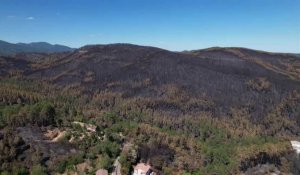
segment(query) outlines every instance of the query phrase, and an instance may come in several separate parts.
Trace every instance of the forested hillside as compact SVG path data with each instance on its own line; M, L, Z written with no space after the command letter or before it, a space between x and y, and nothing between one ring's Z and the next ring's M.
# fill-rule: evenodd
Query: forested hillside
M71 52L48 54L41 53L21 54L11 57L0 57L0 156L0 172L8 174L48 174L81 172L77 165L86 165L86 173L93 174L100 167L113 172L113 163L118 156L122 174L130 174L133 165L139 162L148 162L158 174L200 174L217 175L248 173L258 165L269 164L277 171L299 173L299 160L291 149L290 140L300 140L300 58L292 54L272 53L241 48L214 48L183 52L173 52L157 48L124 44L86 46ZM83 126L95 126L96 130L92 131Z

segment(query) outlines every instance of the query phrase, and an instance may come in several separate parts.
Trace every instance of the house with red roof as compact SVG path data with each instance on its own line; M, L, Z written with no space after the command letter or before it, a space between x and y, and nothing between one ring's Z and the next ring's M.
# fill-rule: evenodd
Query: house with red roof
M133 175L152 175L154 174L150 165L144 163L141 163L137 164L134 168L134 170Z
M96 175L108 175L108 171L104 169L100 169L96 171Z

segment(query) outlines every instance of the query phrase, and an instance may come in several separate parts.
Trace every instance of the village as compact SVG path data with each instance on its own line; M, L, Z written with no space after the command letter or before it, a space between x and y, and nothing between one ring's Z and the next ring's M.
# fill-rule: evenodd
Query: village
M32 127L22 127L18 128L18 132L25 141L25 142L34 143L34 149L39 149L43 152L44 156L49 157L73 155L80 154L80 150L78 150L78 147L68 146L64 147L61 143L69 143L75 145L79 143L84 142L92 138L97 142L101 143L106 141L109 136L103 131L99 131L98 126L94 124L86 123L77 121L73 121L71 126L67 128L47 127L42 129L41 132L36 128ZM102 154L96 154L94 157L82 159L79 161L68 167L61 172L55 175L83 175L87 174L104 175L127 175L122 172L122 164L120 160L120 155L123 153L130 154L128 153L133 151L131 154L137 155L134 151L134 144L126 142L121 144L120 151L115 156L111 162L112 166L104 165L100 162L104 159ZM138 162L138 160L135 164L131 164L129 170L128 174L135 175L156 175L160 173L153 168L149 162ZM296 155L300 155L300 142L295 140L290 141L291 148L294 150ZM118 133L117 136L123 139L122 133ZM87 150L89 151L89 147Z
M83 122L74 121L72 124L73 128L82 129L77 131L71 128L66 129L52 128L43 128L41 131L36 128L32 127L22 127L18 128L18 131L25 141L29 143L34 143L33 147L42 151L43 155L47 157L56 156L65 156L74 154L78 154L80 152L74 147L63 147L61 143L68 143L73 144L79 141L83 141L88 138L95 137L99 143L107 139L105 134L101 132L97 134L97 126L92 124L88 124ZM94 163L88 159L84 159L78 163L73 165L65 170L61 173L57 173L56 175L82 175L86 174L107 175L122 175L121 170L122 166L119 160L121 156L117 156L112 165L112 169L106 169L103 167L97 165L93 166ZM129 174L136 175L156 175L155 170L151 166L151 165L143 162L139 162L135 165L132 165L132 172ZM125 143L121 149L121 152L127 152L134 146L130 143ZM97 159L101 160L101 156L97 154ZM121 132L119 136L122 136Z
M140 162L133 166L133 171L129 174L134 175L157 175L156 171L150 166L152 165L142 162ZM118 156L113 165L113 170L110 174L108 170L100 168L95 173L95 175L121 175L121 166L122 166L119 160L120 157ZM84 122L79 122L75 121L74 124L78 125L83 128L87 131L89 136L96 132L97 126L90 124L82 123ZM85 174L85 172L88 172L91 167L87 167L85 162L75 166L78 171L73 174L78 175ZM291 141L291 146L293 150L294 150L296 155L300 155L300 142L298 141ZM128 147L133 146L130 144L125 144L122 150L128 150ZM58 137L62 137L61 133ZM55 139L58 140L57 138Z
M153 170L153 168L149 164L141 162L134 166L133 170L132 175L156 175L156 174ZM89 133L89 135L96 132L96 130L97 126L93 125L75 121L74 124L77 124L83 128L85 128ZM114 162L113 167L114 165L113 173L112 171L111 175L121 175L121 166L122 166L119 161L119 157L117 157L117 158ZM108 170L104 169L98 169L95 174L96 175L109 175L109 174ZM127 146L129 145L131 144L127 144Z

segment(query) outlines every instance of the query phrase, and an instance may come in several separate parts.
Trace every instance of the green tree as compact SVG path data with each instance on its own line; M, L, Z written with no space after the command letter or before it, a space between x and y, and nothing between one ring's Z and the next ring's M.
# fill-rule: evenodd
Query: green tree
M107 155L102 155L98 162L97 161L98 167L108 170L111 170L113 166L113 162L111 158Z
M46 168L40 165L36 165L32 167L30 175L47 175L46 170Z

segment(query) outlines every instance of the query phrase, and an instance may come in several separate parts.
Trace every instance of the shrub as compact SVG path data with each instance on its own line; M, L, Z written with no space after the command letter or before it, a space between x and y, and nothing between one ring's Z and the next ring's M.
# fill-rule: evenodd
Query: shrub
M266 91L270 90L271 86L271 84L266 78L262 77L255 79L253 79L248 81L247 84L252 90L261 91Z
M47 175L46 170L46 168L40 165L36 165L32 167L30 175Z
M113 161L109 156L104 154L105 155L102 155L100 159L99 158L97 164L96 162L97 166L97 167L108 170L111 170L113 167Z

